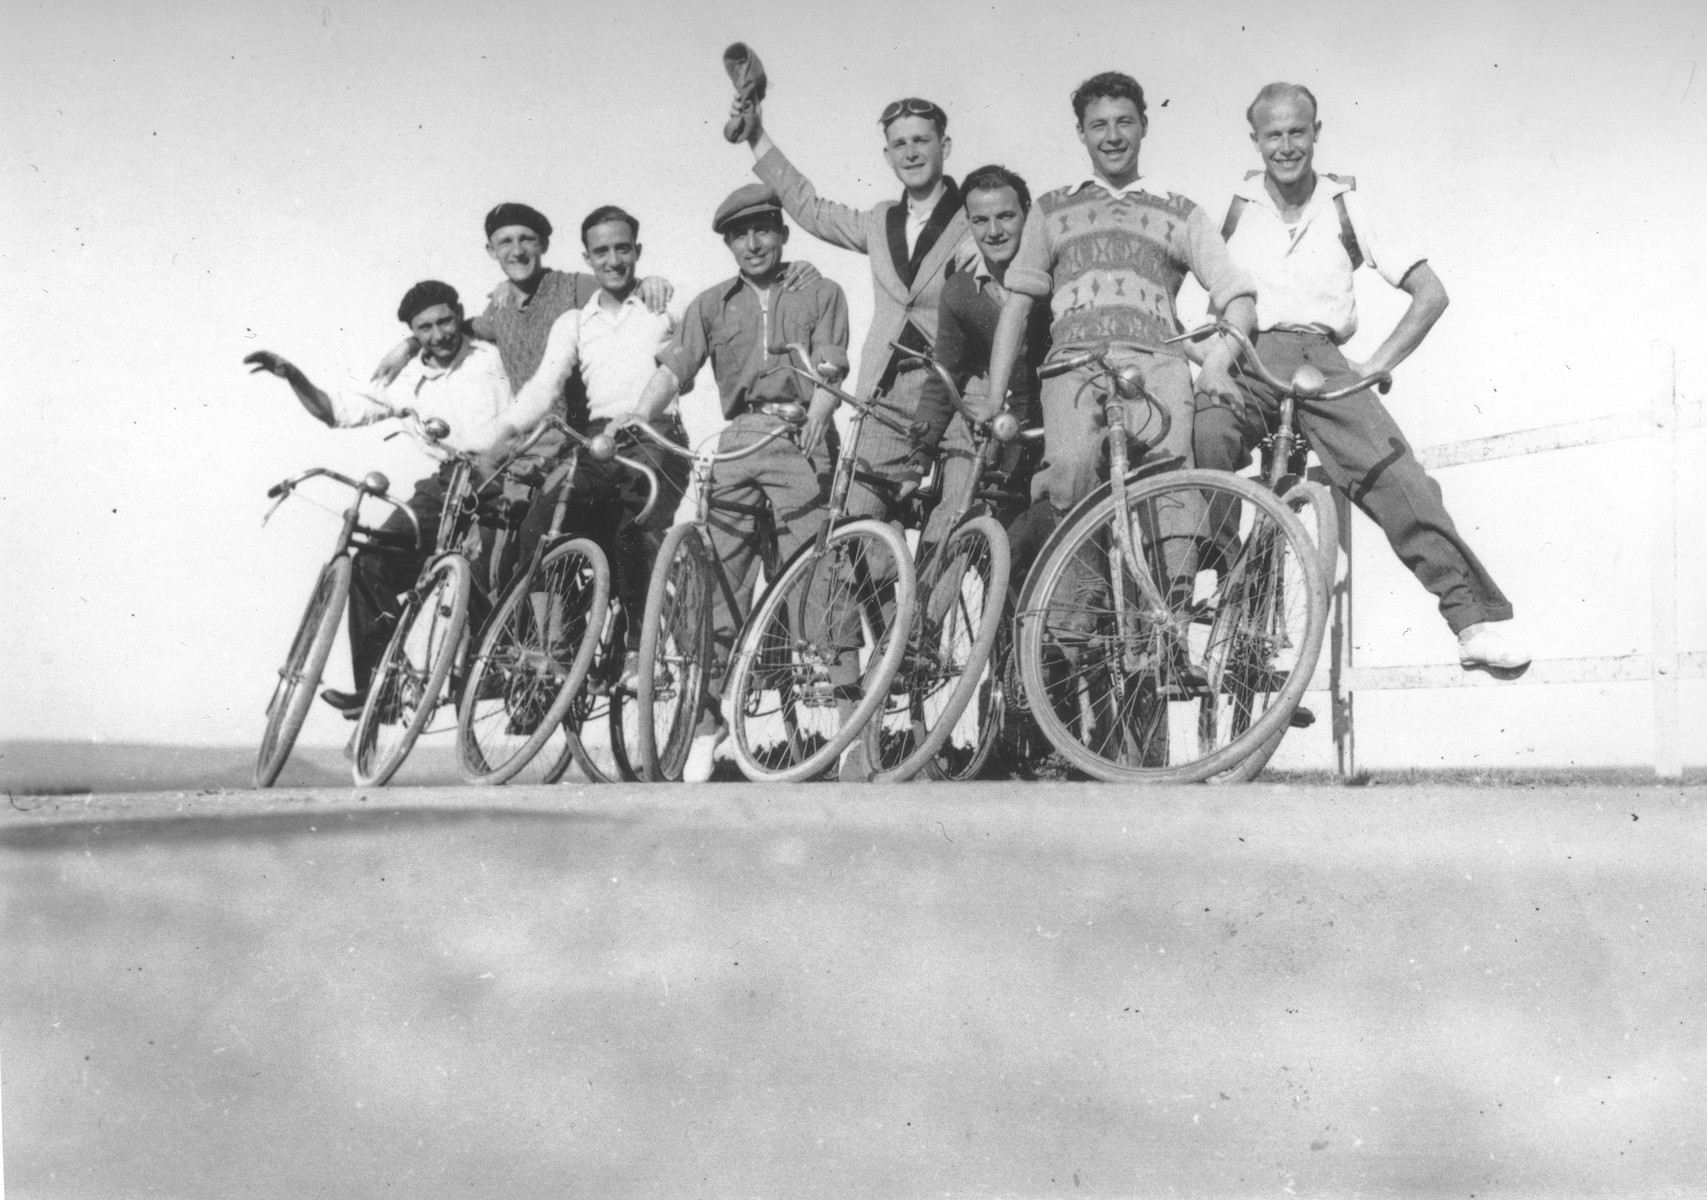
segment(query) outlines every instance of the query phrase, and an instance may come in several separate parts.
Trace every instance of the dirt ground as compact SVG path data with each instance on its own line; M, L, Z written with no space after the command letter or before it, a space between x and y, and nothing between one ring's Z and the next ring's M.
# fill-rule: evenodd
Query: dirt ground
M11 1197L458 1196L1693 1196L1707 1191L1707 1128L1697 1096L1707 1072L1707 790L1700 787L1124 789L1080 784L956 787L422 789L177 792L15 800L0 824L4 1180Z

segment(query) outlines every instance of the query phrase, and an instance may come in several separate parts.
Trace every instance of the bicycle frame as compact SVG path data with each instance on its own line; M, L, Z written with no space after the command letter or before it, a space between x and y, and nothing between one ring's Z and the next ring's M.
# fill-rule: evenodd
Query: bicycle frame
M1125 497L1129 466L1128 429L1123 412L1117 413L1115 408L1127 401L1141 400L1161 418L1161 429L1152 442L1140 440L1141 454L1162 444L1171 426L1171 416L1145 391L1139 373L1111 363L1109 356L1117 344L1103 343L1042 365L1038 374L1043 379L1091 365L1096 371L1080 388L1080 396L1093 387L1100 387L1110 464L1109 481L1114 502L1116 541L1108 548L1110 597L1120 635L1123 672L1114 672L1112 681L1118 703L1125 703L1126 674L1141 670L1142 622L1165 627L1182 636L1185 630L1147 569L1140 540L1130 525ZM1130 608L1121 580L1131 578L1144 608L1139 612Z

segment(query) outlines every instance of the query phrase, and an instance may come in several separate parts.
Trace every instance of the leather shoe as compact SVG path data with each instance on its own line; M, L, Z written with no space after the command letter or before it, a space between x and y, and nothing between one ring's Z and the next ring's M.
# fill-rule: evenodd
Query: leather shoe
M320 696L322 700L348 718L353 719L361 712L366 702L366 692L348 692L330 688L321 690Z

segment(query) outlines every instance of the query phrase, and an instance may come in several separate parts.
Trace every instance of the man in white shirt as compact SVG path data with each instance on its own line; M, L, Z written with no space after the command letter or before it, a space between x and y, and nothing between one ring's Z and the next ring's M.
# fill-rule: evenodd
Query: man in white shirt
M407 363L392 383L359 385L332 394L320 389L292 362L265 349L246 356L243 362L286 380L308 413L330 427L345 428L371 424L408 407L424 419L441 418L450 428L442 443L453 450L477 454L488 451L506 429L500 422L514 400L497 348L463 335L463 308L453 287L431 279L417 284L404 295L397 314L421 346L421 354ZM349 630L355 691L324 690L321 697L353 719L360 712L373 673L387 643L399 608L398 596L412 585L435 542L450 469L447 462L433 475L420 480L407 503L419 522L420 538L412 550L400 548L413 541L413 526L395 509L380 528L397 547L358 551L349 603Z
M513 436L523 434L544 417L578 367L588 400L588 432L612 431L633 420L643 418L680 445L687 443L673 398L641 409L642 394L657 369L657 353L670 343L678 324L672 313L650 309L641 299L637 266L642 250L637 219L617 206L604 206L591 212L581 224L585 260L600 286L582 307L563 313L551 326L539 368L521 389L504 425ZM577 530L598 539L611 555L619 594L628 615L626 678L637 673L640 618L655 554L677 511L690 469L688 462L641 439L623 453L649 461L659 475L660 493L647 523L639 526L627 518L640 502L634 498L639 481L628 471L583 458L579 466L572 522ZM555 488L539 493L523 525L521 543L524 555L546 530L557 499Z
M1321 128L1314 96L1300 85L1276 83L1263 88L1246 113L1264 168L1237 189L1222 230L1233 260L1254 278L1257 288L1255 345L1265 367L1282 380L1306 363L1322 369L1330 390L1363 377L1390 371L1415 350L1448 304L1445 288L1420 252L1389 235L1351 181L1313 170L1314 147ZM1297 404L1297 423L1334 485L1380 525L1398 556L1439 600L1440 611L1458 638L1461 665L1505 676L1523 671L1530 659L1508 630L1512 606L1458 533L1442 502L1440 486L1424 472L1392 417L1371 389L1335 402ZM1194 451L1197 466L1238 471L1277 416L1279 400L1266 385L1247 374L1240 378L1249 402L1241 407L1199 393L1194 426ZM1352 273L1364 261L1412 298L1406 313L1366 363L1349 362L1338 349L1357 329Z

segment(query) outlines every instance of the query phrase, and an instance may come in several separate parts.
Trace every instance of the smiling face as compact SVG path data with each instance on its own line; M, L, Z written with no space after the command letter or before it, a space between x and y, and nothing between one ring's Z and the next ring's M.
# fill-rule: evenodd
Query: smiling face
M611 220L591 227L586 231L584 259L602 287L617 300L624 299L637 285L637 264L642 250L629 223L622 220Z
M422 310L409 321L410 332L420 344L422 357L435 365L445 366L454 360L463 343L462 323L463 317L460 307L441 303Z
M904 115L890 122L884 131L885 141L884 155L896 176L910 192L926 195L934 189L943 176L945 161L951 149L951 139L939 132L934 121L927 117Z
M1088 151L1095 172L1103 179L1122 186L1136 178L1140 145L1147 131L1147 120L1139 114L1136 103L1128 98L1097 97L1087 105L1079 125L1079 138Z
M1320 129L1313 107L1306 97L1293 93L1262 102L1253 111L1252 140L1263 160L1266 174L1278 186L1284 188L1309 178L1313 171L1314 146Z
M1010 186L994 189L977 189L966 194L965 207L973 235L987 263L993 268L1005 265L1017 255L1026 214L1016 191Z
M496 228L488 239L487 248L488 254L501 268L508 279L519 285L526 285L544 270L542 259L549 245L549 240L527 225L511 225Z
M776 280L781 270L783 249L788 239L789 231L778 216L768 213L735 220L725 227L723 235L742 275L759 287L767 287Z

